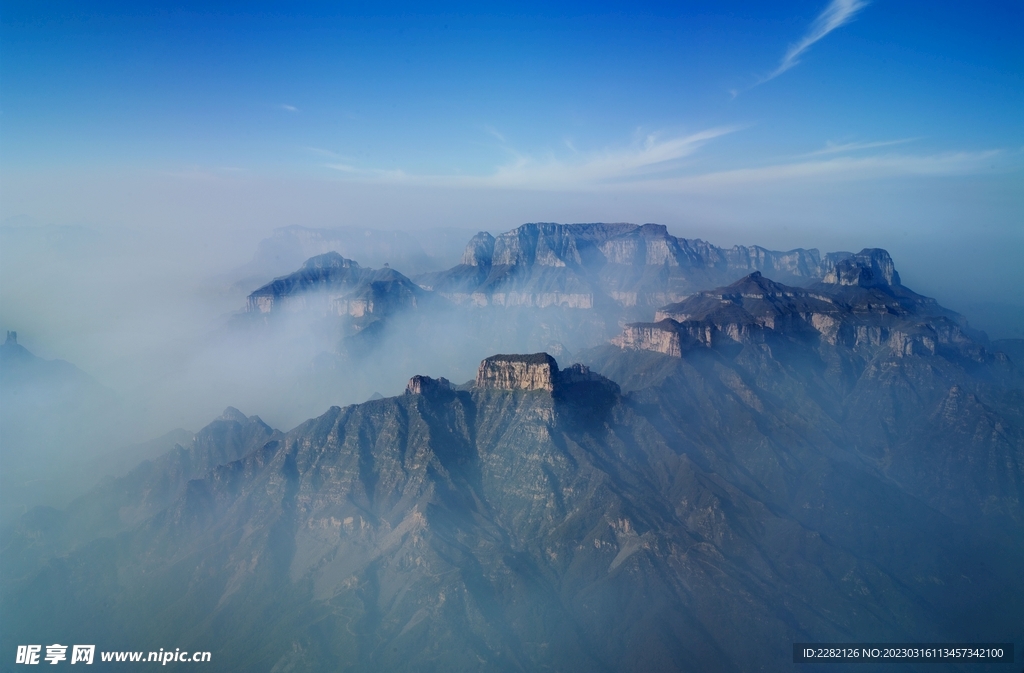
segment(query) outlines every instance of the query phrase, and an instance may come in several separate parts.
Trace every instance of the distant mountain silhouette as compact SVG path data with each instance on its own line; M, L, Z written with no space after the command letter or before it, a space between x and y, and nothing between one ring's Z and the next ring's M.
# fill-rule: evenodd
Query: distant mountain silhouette
M13 513L43 502L58 501L66 490L82 492L92 484L74 482L100 476L81 471L76 476L65 468L80 461L82 455L95 449L103 440L112 424L116 426L120 403L115 394L69 362L39 358L17 341L17 333L9 331L5 341L0 347L0 460L4 466L0 473L0 520L5 520Z

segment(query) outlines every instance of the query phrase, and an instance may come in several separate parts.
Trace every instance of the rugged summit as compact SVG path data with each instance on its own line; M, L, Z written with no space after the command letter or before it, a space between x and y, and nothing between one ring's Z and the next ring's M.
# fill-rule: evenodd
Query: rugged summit
M102 485L75 499L66 510L59 512L46 508L35 510L18 524L16 530L33 532L38 525L45 524L47 536L41 538L34 532L19 540L28 544L16 544L5 551L4 572L18 573L49 555L60 555L99 536L112 536L132 529L164 510L184 494L189 481L203 477L216 467L239 459L254 450L281 438L282 434L266 425L258 416L247 417L237 409L229 406L221 416L165 453L139 464L122 476L108 480Z
M19 572L4 574L0 608L19 617L0 634L3 648L34 639L57 643L62 632L111 650L120 642L172 642L214 652L219 670L676 671L791 670L793 641L1012 641L1024 589L1021 494L1024 477L1024 422L1012 407L1022 393L990 383L1007 363L990 360L983 374L904 359L862 374L854 384L803 359L806 353L745 345L746 355L701 348L680 359L607 347L588 358L596 370L623 383L625 391L579 364L560 370L546 354L490 357L481 364L485 385L452 387L418 376L408 394L330 410L281 436L231 410L208 431L210 456L222 453L227 461L178 486L174 497L116 536L77 519L75 540L50 546L55 520L85 510L77 505L61 515L35 513L4 533L1 561ZM90 498L110 511L142 512L158 470L143 483L101 486ZM244 438L245 453L236 459L220 448ZM899 413L897 428L877 429ZM999 466L999 480L986 475L987 466Z
M28 642L95 642L101 651L154 642L211 651L219 671L322 671L791 671L793 642L1020 642L1019 618L1024 582L1024 378L1018 363L937 303L904 287L886 252L878 250L821 258L807 250L792 257L722 251L636 225L531 225L496 239L480 234L463 257L464 277L489 307L493 298L591 292L595 311L580 311L559 299L531 316L530 328L550 336L555 314L625 313L628 289L660 287L632 306L658 321L628 324L616 343L578 353L579 363L563 368L547 353L492 355L481 362L475 379L456 386L443 377L412 376L403 395L334 407L283 434L232 408L187 442L90 492L65 509L34 508L0 533L0 611L15 616L0 633L0 651ZM369 270L329 254L271 292L271 313L310 291L328 294ZM721 273L716 290L686 285ZM650 303L666 287L678 301ZM463 314L511 313L502 305Z
M537 353L530 355L495 355L484 360L480 365L476 379L476 387L504 390L542 390L553 391L558 371L556 360L546 353Z
M437 379L421 375L417 375L411 378L406 388L405 394L409 395L418 394L434 394L440 392L451 392L453 387L448 379L441 377Z
M866 250L842 261L819 282L806 288L792 287L771 280L756 272L726 287L699 292L686 299L657 310L655 323L630 323L613 343L623 348L655 351L679 357L689 349L727 344L763 343L774 338L795 339L818 339L824 344L865 353L884 348L896 355L934 353L943 348L955 349L961 356L979 358L983 337L971 330L961 316L938 305L934 300L917 294L901 285L889 255L883 250Z
M390 268L378 269L365 268L335 252L330 252L310 258L299 271L276 279L251 293L247 301L248 313L266 314L282 311L297 311L309 309L325 314L360 318L364 316L386 316L404 309L415 308L423 293L419 287L399 272Z
M881 249L864 249L860 253L848 258L840 260L826 273L822 281L826 284L853 285L864 287L880 285L885 286L900 285L900 278L888 253Z
M367 269L333 252L309 259L300 270L255 290L248 298L248 319L238 320L243 325L263 324L277 312L296 313L320 321L312 333L330 335L326 349L343 360L372 352L378 344L418 332L433 334L441 322L459 324L463 335L477 345L477 352L545 350L560 355L607 343L625 323L651 320L655 308L685 299L698 290L729 283L754 271L778 281L806 287L827 278L831 284L856 283L859 288L876 277L899 282L886 252L881 250L821 254L816 250L771 251L756 246L720 248L701 240L672 237L664 225L530 223L496 236L481 231L467 243L460 264L446 271L416 275L414 283L396 271ZM399 314L409 319L400 327L393 327ZM429 300L436 311L416 310Z
M467 246L461 265L444 272L417 276L417 282L459 303L479 305L591 308L608 303L625 307L660 305L680 299L698 288L729 281L757 269L781 280L809 282L823 277L851 253L832 253L823 257L815 250L771 251L756 246L721 249L698 239L671 237L664 225L528 223L495 238L482 231Z

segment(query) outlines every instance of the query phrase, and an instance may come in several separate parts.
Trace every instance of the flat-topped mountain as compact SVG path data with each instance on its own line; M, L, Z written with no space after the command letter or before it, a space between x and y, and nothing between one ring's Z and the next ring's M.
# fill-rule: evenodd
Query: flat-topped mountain
M807 283L822 278L850 253L832 253L823 257L815 250L770 251L756 246L717 247L697 239L676 238L661 224L525 224L496 238L483 231L467 245L461 264L445 272L416 276L417 282L459 303L478 305L590 308L608 303L625 307L657 306L676 301L698 289L726 282L756 270L780 280Z
M839 262L820 282L804 288L788 286L771 280L756 272L725 287L696 293L682 301L662 307L655 315L655 323L630 323L613 343L623 348L651 350L677 356L694 347L709 347L730 343L764 343L771 338L820 339L823 343L856 351L886 347L896 354L933 353L942 348L953 348L966 357L977 357L985 338L970 329L962 317L901 285L889 255L882 250L866 250Z
M539 353L530 355L495 355L484 360L479 368L476 380L476 387L506 390L540 390L553 391L559 371L555 359L546 353Z
M502 354L489 357L480 363L473 390L526 391L542 390L552 394L554 399L574 405L577 413L591 414L598 413L620 394L619 386L612 381L591 371L587 366L578 363L560 370L555 359L547 353L530 354Z

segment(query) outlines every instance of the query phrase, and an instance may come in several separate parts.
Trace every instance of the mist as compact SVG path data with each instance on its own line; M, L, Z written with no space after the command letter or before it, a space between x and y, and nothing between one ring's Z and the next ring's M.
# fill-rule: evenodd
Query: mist
M906 285L963 314L992 339L1024 337L1024 271L1017 261L1024 247L1024 228L1018 226L1022 202L1012 171L981 182L970 177L904 178L898 186L880 181L793 183L742 186L743 198L729 191L692 194L608 191L532 192L298 179L251 178L211 174L65 175L58 188L31 173L4 176L0 249L0 329L17 331L20 343L40 358L67 360L112 394L108 415L98 414L89 434L69 425L68 436L47 439L81 462L179 430L197 431L230 404L284 431L329 408L401 393L412 374L443 376L457 383L471 379L480 360L493 353L548 351L561 359L607 340L620 328L605 316L599 327L563 324L541 312L503 309L476 311L439 304L390 320L368 349L346 352L340 327L306 315L279 316L263 327L245 320L246 295L273 278L296 270L307 257L333 249L369 268L387 265L408 276L452 267L477 230L499 234L528 221L620 221L665 223L673 235L704 239L718 246L757 245L780 250L817 247L823 252L878 247L889 249Z
M971 661L993 670L1021 651L1024 550L1024 62L1021 4L906 3L825 0L798 3L496 4L452 7L338 3L5 3L0 13L0 555L0 653L18 664L159 661L233 671L791 671L805 642L831 658L831 643L871 643L949 671Z

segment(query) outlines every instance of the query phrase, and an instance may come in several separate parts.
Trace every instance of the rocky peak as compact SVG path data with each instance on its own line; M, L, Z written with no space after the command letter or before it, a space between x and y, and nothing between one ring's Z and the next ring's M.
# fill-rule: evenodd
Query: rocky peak
M232 421L242 423L246 423L249 419L241 411L236 408L229 406L224 411L219 418L215 419L221 421Z
M477 388L484 388L504 390L542 390L553 391L558 371L557 361L547 353L537 353L528 355L514 354L500 354L489 357L481 362L475 384Z
M348 316L358 319L368 315L383 316L402 310L416 307L423 291L406 277L390 267L375 269L361 266L353 260L347 259L335 251L309 258L297 272L275 279L252 292L247 299L247 313L266 314L282 310L320 312L325 315Z
M428 376L416 375L411 378L407 385L405 393L407 395L421 394L425 395L441 391L452 391L453 387L448 379L442 377L435 379Z
M470 241L467 245L462 257L461 264L469 266L487 267L491 265L494 251L495 241L494 237L488 232L479 232Z
M309 258L303 265L302 268L307 270L320 269L330 269L359 268L359 264L353 260L345 258L337 252L333 251Z
M559 383L573 383L591 381L604 378L592 372L588 366L578 363L576 363L565 369L558 372L557 379Z
M793 288L774 281L762 275L761 271L756 271L742 278L716 294L715 292L705 294L727 298L731 296L737 296L743 298L752 298L759 299L768 297L789 296L793 294Z
M6 341L4 345L17 345L17 331L7 331Z
M865 248L857 254L837 262L831 270L827 272L822 281L827 284L867 287L901 284L900 277L888 252L879 248L869 249Z

